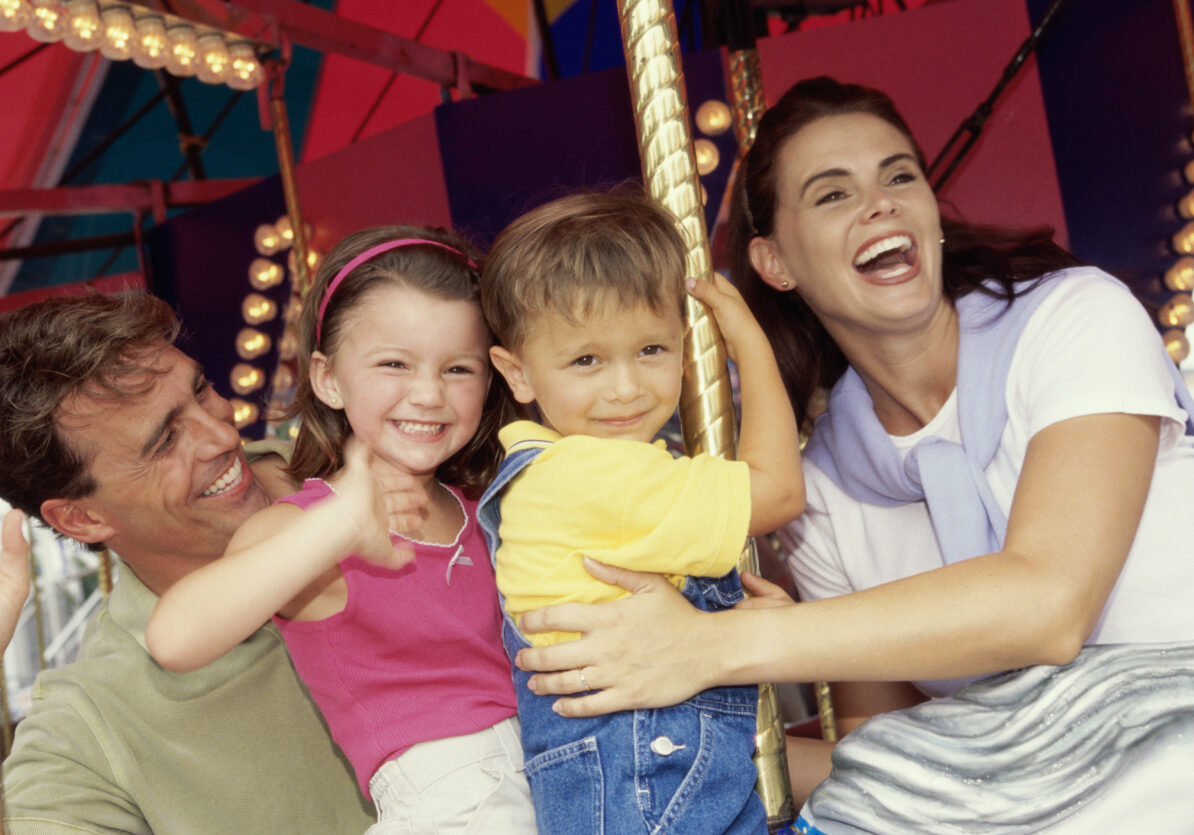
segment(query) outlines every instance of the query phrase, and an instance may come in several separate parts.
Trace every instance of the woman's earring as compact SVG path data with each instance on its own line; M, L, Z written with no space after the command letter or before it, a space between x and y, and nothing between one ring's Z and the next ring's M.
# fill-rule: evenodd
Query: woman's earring
M941 236L938 241L940 245L944 245L946 240L946 239L943 233L942 232Z
M787 280L783 280L780 285L782 289L788 289L789 285L789 283Z

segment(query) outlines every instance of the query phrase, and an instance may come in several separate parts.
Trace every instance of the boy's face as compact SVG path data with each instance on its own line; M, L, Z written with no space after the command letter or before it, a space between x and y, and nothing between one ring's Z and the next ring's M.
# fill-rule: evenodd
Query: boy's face
M545 424L562 435L578 434L649 442L673 414L679 401L682 372L682 343L685 327L678 307L661 315L645 304L631 306L611 304L599 306L577 326L547 314L536 318L523 345L515 353L495 345L490 355L520 403L535 403Z

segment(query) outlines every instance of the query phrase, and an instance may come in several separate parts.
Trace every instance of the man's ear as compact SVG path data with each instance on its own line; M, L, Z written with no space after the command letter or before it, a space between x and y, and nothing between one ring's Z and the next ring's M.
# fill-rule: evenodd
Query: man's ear
M110 525L104 522L94 514L79 500L57 499L48 499L42 503L40 510L42 516L51 527L63 534L84 543L99 543L111 538L117 531Z
M777 290L784 292L796 288L796 282L789 272L773 241L757 235L748 243L748 251L751 264L765 283Z
M309 377L314 394L326 405L334 409L343 409L343 402L340 396L337 380L333 371L330 359L320 351L315 351L311 354L309 368Z
M516 401L527 405L535 401L535 396L521 363L515 355L503 347L495 345L490 348L490 357L494 366L506 381Z

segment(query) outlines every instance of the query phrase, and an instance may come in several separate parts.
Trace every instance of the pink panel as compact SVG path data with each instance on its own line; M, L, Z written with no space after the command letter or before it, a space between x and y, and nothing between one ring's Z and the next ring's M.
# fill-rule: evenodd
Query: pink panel
M433 115L427 115L309 163L297 167L300 198L306 214L315 229L313 247L324 253L342 237L361 228L398 223L414 223L451 226L451 219Z
M931 162L955 129L988 94L1030 30L1024 0L953 0L924 6L916 10L762 40L759 46L767 103L773 103L793 82L811 75L828 74L843 80L875 86L893 97ZM1052 225L1065 243L1066 225L1035 60L1031 58L1011 85L1006 88L975 147L952 176L940 198L948 210L972 221L1014 226Z

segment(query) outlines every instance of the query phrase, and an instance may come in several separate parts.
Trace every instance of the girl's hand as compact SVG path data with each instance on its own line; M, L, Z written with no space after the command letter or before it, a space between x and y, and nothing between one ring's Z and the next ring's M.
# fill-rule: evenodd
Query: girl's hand
M711 685L701 677L705 653L718 651L704 642L700 629L712 618L694 607L662 576L610 566L585 558L585 567L596 579L634 592L631 597L612 602L593 604L561 604L527 612L520 621L524 632L570 631L583 633L580 640L520 650L515 662L520 669L539 672L530 679L530 688L538 694L585 695L555 701L554 708L559 715L573 717L598 715L626 709L663 707L679 703Z
M692 279L687 282L688 293L709 307L725 340L728 356L736 363L740 362L744 342L756 347L770 347L767 339L736 287L720 274L714 272L711 281Z
M352 436L345 447L345 463L334 485L344 511L360 530L353 551L373 563L392 568L398 568L414 559L414 550L408 542L393 542L389 532L403 533L420 528L427 511L428 498L421 482L412 475L399 471L376 456L364 442Z
M30 591L29 545L22 532L24 513L18 510L12 510L5 515L0 533L0 656L12 638L21 611Z

